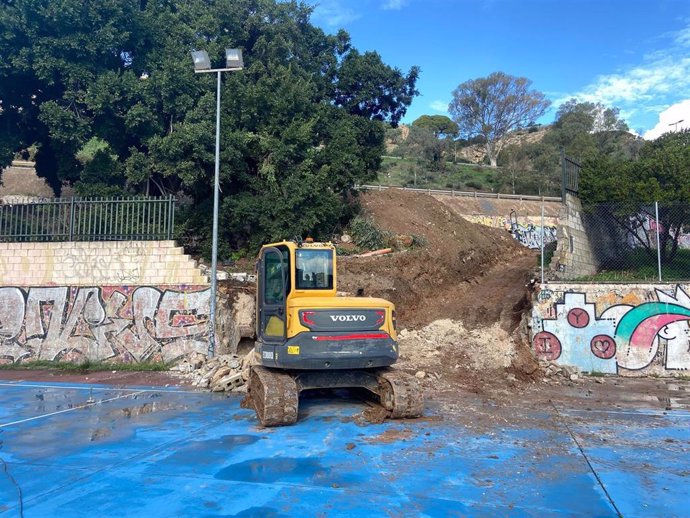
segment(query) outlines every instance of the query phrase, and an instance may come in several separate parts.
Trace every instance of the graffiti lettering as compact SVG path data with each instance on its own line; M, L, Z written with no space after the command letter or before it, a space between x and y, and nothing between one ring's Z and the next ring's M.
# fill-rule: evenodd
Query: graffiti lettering
M93 360L142 361L169 361L193 351L205 352L208 332L207 327L211 290L187 288L162 291L156 288L119 286L115 287L71 287L0 288L0 360L13 362L30 359L55 360L81 358Z

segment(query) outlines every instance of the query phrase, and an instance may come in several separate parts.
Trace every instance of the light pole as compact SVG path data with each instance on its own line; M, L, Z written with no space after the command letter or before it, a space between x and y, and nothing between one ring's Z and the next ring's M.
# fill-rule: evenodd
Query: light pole
M243 70L243 62L241 50L237 49L226 49L226 68L212 69L207 51L191 51L195 73L217 73L216 114L215 165L212 240L211 290L210 299L210 311L208 357L213 357L215 353L216 343L215 331L216 327L217 270L218 224L219 191L220 145L220 133L221 77L222 72Z
M673 123L667 124L670 126L674 126L674 132L677 132L678 124L679 124L685 121L682 119Z

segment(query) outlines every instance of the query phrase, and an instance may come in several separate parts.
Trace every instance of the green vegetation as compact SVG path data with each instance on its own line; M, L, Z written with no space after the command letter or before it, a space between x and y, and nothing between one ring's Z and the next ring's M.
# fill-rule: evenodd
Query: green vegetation
M50 0L16 0L0 4L0 168L8 163L15 152L35 146L37 168L59 194L63 181L74 186L78 194L100 195L113 194L175 195L184 203L177 222L191 252L203 251L210 235L215 142L215 75L194 75L190 50L206 50L216 66L227 48L243 49L245 69L223 75L221 115L221 228L222 256L241 248L255 249L261 243L299 234L327 238L352 215L352 186L373 180L380 166L386 121L395 128L416 94L417 66L405 73L384 63L377 52L359 53L344 30L330 36L308 21L313 8L295 1L261 0L191 0L184 2Z
M637 158L624 158L608 155L596 154L585 161L580 178L580 194L585 210L596 211L624 234L636 235L641 221L646 217L643 213L644 207L659 202L658 211L659 246L662 265L675 268L676 263L683 264L687 271L686 257L679 245L679 239L690 223L690 130L664 134L656 140L644 143ZM641 239L637 244L650 261L656 262L657 252L657 242ZM668 277L664 274L665 279L671 280L675 279L671 270ZM649 216L656 219L655 211L650 211Z
M40 360L16 363L0 364L0 370L57 370L74 373L79 373L105 371L131 371L135 372L144 371L168 371L171 365L164 363L119 363L97 362L88 359L81 363Z
M658 265L656 255L651 257L644 249L629 250L619 254L619 260L614 264L609 264L606 269L595 275L583 277L577 280L586 281L622 282L643 281L654 282L658 281ZM662 262L662 277L665 282L687 280L690 269L690 250L679 249L673 261Z
M496 186L499 182L500 169L478 165L445 163L445 171L441 173L428 169L423 162L413 158L384 157L381 170L376 181L379 185L413 187L437 189L451 189L469 191L483 191L488 192L495 191Z

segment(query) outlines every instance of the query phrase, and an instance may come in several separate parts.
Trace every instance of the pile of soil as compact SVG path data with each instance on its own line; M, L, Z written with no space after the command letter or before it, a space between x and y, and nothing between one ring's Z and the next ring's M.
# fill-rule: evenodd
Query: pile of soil
M394 234L421 236L426 245L380 257L339 257L339 289L353 294L362 289L364 296L383 297L396 304L399 329L407 329L400 333L402 358L399 367L412 371L424 371L437 378L436 386L464 384L471 388L472 382L486 379L489 373L511 373L521 379L528 379L538 367L529 350L524 319L530 307L530 288L537 264L537 253L521 245L505 230L491 228L469 222L432 197L425 194L392 190L363 193L362 207L380 229Z
M425 246L388 255L363 258L339 257L339 290L355 293L361 288L366 296L382 297L395 302L400 326L416 329L443 318L462 321L466 328L490 326L499 321L509 331L518 325L526 300L526 285L537 264L535 252L520 245L508 232L471 223L453 212L442 203L428 195L391 189L386 191L366 192L362 197L363 209L382 230L396 234L421 236L426 242Z

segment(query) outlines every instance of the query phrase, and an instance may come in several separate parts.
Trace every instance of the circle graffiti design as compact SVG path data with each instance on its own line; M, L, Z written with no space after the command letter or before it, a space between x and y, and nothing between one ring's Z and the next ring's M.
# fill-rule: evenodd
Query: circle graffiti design
M535 352L538 358L542 360L551 361L555 360L560 357L562 349L560 340L553 334L549 332L543 331L536 334L533 341Z
M598 335L591 339L590 345L592 353L597 357L603 359L610 359L614 357L616 353L616 344L614 339L607 335Z
M568 312L567 319L568 323L573 327L578 328L582 328L586 327L589 323L590 318L588 312L581 308L573 308Z

